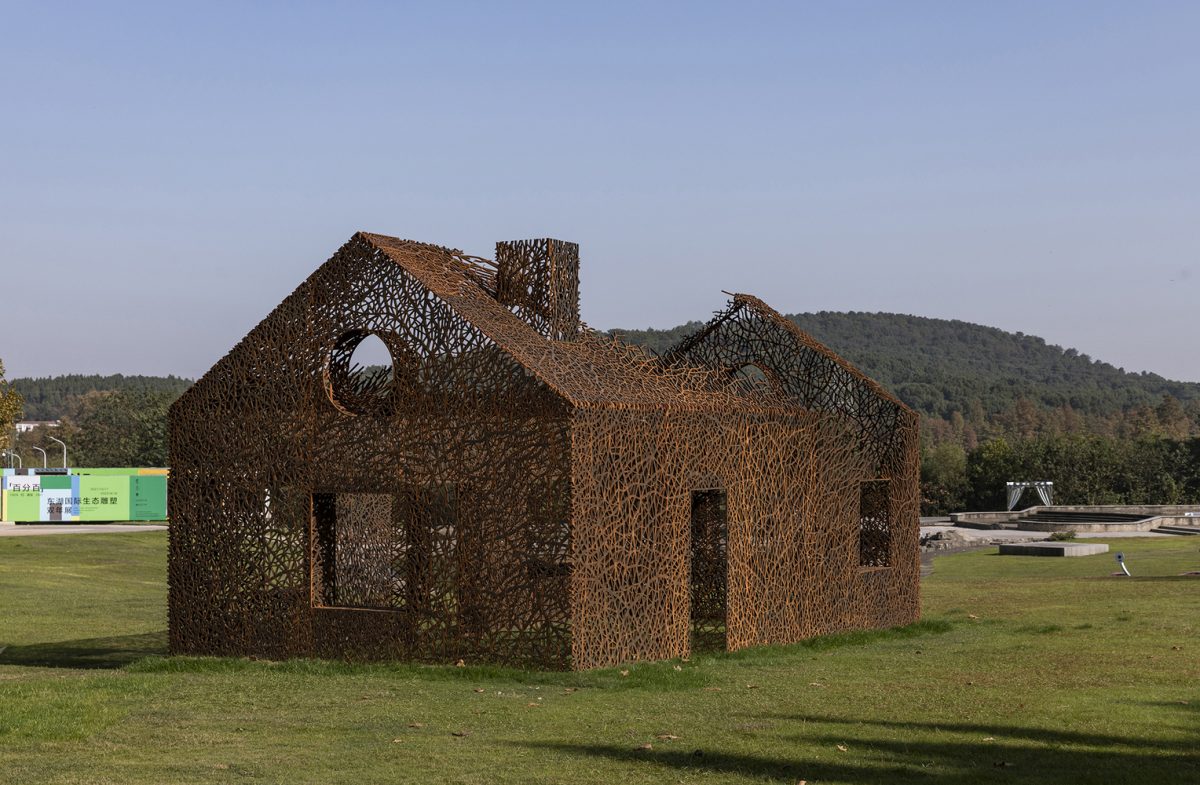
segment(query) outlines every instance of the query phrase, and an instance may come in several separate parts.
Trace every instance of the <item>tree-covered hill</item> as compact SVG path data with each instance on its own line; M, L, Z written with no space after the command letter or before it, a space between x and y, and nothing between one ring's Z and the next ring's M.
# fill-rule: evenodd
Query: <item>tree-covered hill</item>
M122 392L138 394L157 393L180 394L192 384L191 380L173 376L164 377L135 375L127 376L119 374L106 376L73 374L53 377L12 379L11 386L24 397L24 420L56 420L69 414L78 400L89 393L98 392Z
M981 436L1009 429L1108 432L1120 434L1126 419L1188 418L1192 425L1175 428L1192 432L1200 421L1200 384L1172 381L1151 373L1132 373L1031 336L964 322L895 314L822 312L788 315L789 319L881 383L925 417L927 430L936 435L940 421L960 435L965 427ZM667 330L612 330L625 340L662 351L701 325L694 322Z
M1030 437L1042 434L1083 433L1124 438L1153 432L1179 439L1200 433L1200 384L1172 381L1151 373L1130 373L1067 348L1052 345L1037 337L964 322L895 314L821 312L788 315L797 325L862 369L923 415L922 431L926 444L956 441L968 450L992 436ZM72 415L74 406L92 392L161 393L179 395L192 381L178 377L69 375L50 378L12 380L11 386L25 398L25 419L54 419ZM661 352L702 325L698 321L665 330L611 330L623 339Z
M1071 349L1049 344L1041 338L963 322L890 314L820 312L790 317L803 329L841 353L920 411L945 417L956 411L964 411L977 398L986 411L999 411L1015 398L1024 397L1049 408L1067 405L1084 414L1103 414L1140 405L1157 405L1165 394L1184 401L1200 398L1200 384L1172 381L1150 373L1131 373Z

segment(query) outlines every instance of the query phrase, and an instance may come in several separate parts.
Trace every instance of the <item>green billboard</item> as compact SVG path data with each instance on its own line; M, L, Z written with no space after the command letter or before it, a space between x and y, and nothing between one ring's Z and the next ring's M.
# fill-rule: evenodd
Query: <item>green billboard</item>
M167 488L168 470L156 468L9 469L0 472L0 522L65 522L163 521L167 515Z

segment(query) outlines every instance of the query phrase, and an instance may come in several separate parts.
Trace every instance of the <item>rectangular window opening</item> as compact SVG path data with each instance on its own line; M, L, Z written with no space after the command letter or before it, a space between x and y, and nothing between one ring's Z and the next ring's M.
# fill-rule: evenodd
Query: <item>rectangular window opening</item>
M315 604L322 606L380 609L404 608L407 599L405 590L408 577L405 563L409 545L403 527L397 519L395 497L390 493L346 493L318 493L313 495L313 520L316 545L313 564Z
M859 528L859 567L890 567L890 552L892 529L890 518L890 480L885 478L862 481L860 487Z
M469 553L477 557L480 543L458 524L458 491L453 485L401 489L400 493L352 492L312 494L313 539L313 605L326 607L413 611L427 621L422 624L440 626L451 625L470 603L470 571L458 562Z

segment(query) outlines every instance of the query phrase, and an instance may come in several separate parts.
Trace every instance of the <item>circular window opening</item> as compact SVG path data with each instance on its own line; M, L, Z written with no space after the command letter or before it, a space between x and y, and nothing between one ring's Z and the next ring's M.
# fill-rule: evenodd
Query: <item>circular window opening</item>
M394 408L395 359L386 342L376 334L362 329L344 333L331 348L327 369L327 387L331 401L340 409L351 414L361 415L365 414L382 415L390 414Z

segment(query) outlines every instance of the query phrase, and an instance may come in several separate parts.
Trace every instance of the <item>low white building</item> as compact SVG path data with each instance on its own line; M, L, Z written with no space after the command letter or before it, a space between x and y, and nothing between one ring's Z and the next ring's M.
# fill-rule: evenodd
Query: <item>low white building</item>
M56 420L36 421L23 421L15 423L15 429L17 433L23 433L31 431L39 427L46 427L55 428L60 426L60 421Z

